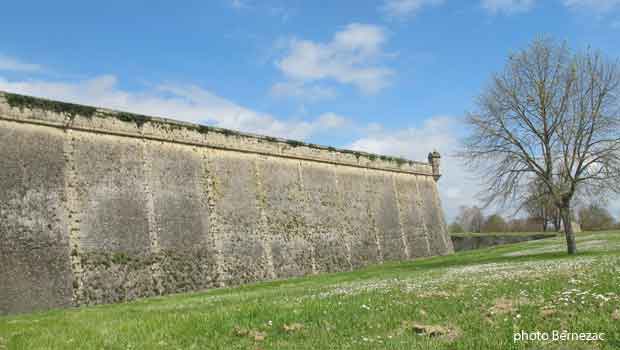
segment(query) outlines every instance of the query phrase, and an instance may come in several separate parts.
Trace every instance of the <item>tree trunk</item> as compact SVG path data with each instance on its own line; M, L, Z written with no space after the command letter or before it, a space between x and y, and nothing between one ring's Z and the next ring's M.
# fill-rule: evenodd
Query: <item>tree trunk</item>
M575 235L572 226L572 222L570 212L570 206L567 205L560 208L560 213L564 226L565 235L567 244L567 253L573 255L571 254L576 254L577 250L576 251L576 246Z
M556 232L560 231L561 227L561 220L558 209L554 209L554 227Z

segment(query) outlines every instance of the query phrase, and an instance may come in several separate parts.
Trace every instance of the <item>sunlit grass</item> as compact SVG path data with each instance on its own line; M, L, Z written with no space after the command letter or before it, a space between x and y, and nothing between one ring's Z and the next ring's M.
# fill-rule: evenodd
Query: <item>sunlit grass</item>
M533 236L544 235L550 237L560 235L556 232L551 231L549 232L472 232L452 233L449 235L460 237L475 237L496 236Z

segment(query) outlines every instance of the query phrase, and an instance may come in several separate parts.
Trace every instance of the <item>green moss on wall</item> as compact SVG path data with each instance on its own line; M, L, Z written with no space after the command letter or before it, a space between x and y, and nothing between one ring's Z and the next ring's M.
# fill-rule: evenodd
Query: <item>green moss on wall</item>
M197 129L198 132L202 134L206 134L212 131L213 131L212 128L209 127L204 125L199 125Z
M131 259L126 253L120 252L116 252L118 253L114 253L111 258L111 262L115 264L126 264L130 262L132 260Z
M27 109L38 109L50 111L60 114L68 115L72 119L79 115L90 118L96 113L96 108L69 103L47 100L33 97L14 94L9 93L5 93L5 97L8 104L13 108L19 108L20 110Z
M146 122L153 121L151 117L143 115L125 112L111 112L101 111L98 113L96 108L92 107L69 103L54 101L38 98L9 93L4 93L7 102L12 108L29 109L38 109L45 110L65 115L72 119L79 115L87 118L91 118L96 115L103 118L115 118L124 122L128 122L135 123L140 129ZM353 154L359 160L360 157L365 157L372 161L379 159L390 162L395 162L401 167L405 164L414 165L414 162L398 157L393 157L381 155L371 154L348 150L340 150L333 147L327 147L295 140L280 140L274 137L265 136L257 138L260 141L265 140L271 142L283 142L292 147L306 147L336 152ZM227 136L236 136L255 137L232 130L218 128L202 125L184 125L155 120L155 124L164 129L171 131L183 128L196 131L202 134L206 134L210 132L218 133Z
M154 126L155 124L158 128L163 129L169 132L182 129L187 127L182 125L169 123L155 123Z
M307 146L304 142L293 140L286 140L286 144L287 144L292 147L296 147Z
M116 114L116 118L122 121L127 122L131 122L135 123L140 129L150 118L147 116L142 115L123 112L121 112Z
M239 133L232 130L226 129L218 129L218 133L219 132L224 135L227 136L239 135Z

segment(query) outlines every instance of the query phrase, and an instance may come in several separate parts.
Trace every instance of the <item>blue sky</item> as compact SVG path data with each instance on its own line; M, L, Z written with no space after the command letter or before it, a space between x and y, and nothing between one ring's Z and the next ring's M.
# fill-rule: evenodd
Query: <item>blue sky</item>
M265 1L237 0L191 1L108 1L96 4L82 1L13 1L3 4L0 14L0 90L10 91L149 114L337 146L424 160L427 153L436 147L444 156L444 175L439 185L448 218L454 217L460 205L473 205L477 184L449 154L454 151L462 131L459 118L474 108L473 101L493 72L502 69L507 55L541 36L551 36L579 49L591 46L612 57L620 57L620 0L489 0L467 1L443 0L317 1ZM610 208L617 217L620 213L620 201L612 201Z

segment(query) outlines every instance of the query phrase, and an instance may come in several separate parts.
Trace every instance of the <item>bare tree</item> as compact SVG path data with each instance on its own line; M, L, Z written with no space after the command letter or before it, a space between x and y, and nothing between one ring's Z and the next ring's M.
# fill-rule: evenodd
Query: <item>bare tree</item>
M579 221L583 229L590 230L605 230L612 229L615 224L615 218L611 215L607 209L595 203L579 208Z
M506 232L507 224L503 217L499 214L492 214L484 220L481 230L481 232L487 232L485 233L494 232Z
M481 229L484 222L484 216L482 213L481 209L475 206L471 207L461 206L459 210L459 214L455 220L465 232L474 232L478 233L481 232Z
M536 40L527 48L511 56L503 72L494 75L490 84L477 100L478 111L467 116L467 122L472 134L463 140L463 149L459 154L473 170L479 171L486 184L485 205L493 203L504 205L526 202L528 184L537 181L543 183L562 216L569 255L576 253L575 237L571 224L571 205L576 194L587 196L620 192L620 70L618 60L611 60L594 51L574 52L564 44L558 44L549 39Z

